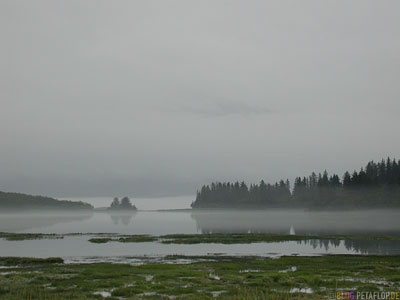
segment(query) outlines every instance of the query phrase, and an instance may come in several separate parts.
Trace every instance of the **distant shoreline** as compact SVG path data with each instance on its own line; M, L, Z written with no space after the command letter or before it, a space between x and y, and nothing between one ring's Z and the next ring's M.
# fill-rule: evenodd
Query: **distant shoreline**
M80 201L59 200L57 199L45 196L37 196L20 193L14 193L4 192L0 191L0 211L11 212L15 211L26 212L38 210L45 211L57 210L62 211L91 211L95 208L93 206L87 203Z

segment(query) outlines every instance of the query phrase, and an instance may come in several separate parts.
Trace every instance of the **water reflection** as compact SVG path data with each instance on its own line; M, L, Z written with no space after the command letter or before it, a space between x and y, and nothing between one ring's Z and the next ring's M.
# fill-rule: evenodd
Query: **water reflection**
M399 211L362 211L340 212L310 212L291 210L282 211L276 210L274 211L193 211L190 216L195 220L198 230L202 233L268 233L279 234L324 236L325 235L350 235L373 236L375 235L400 236L400 224ZM368 240L364 239L348 240L341 241L336 239L332 240L328 239L318 240L311 240L299 241L298 244L308 245L315 249L319 249L323 248L328 253L334 252L333 250L343 246L348 250L361 254L382 255L396 255L400 254L400 241L392 240ZM370 222L373 216L374 222Z
M179 255L199 256L220 254L227 255L277 257L284 255L293 255L308 256L332 254L339 254L400 255L399 242L391 241L356 240L352 241L328 240L315 240L262 243L240 244L197 244L193 245L177 244L164 244L156 242L136 243L108 243L100 245L88 242L89 236L67 236L62 239L56 239L9 241L0 238L0 256L52 257L57 256L65 258L72 261L86 261L88 257L94 258L100 261L106 260L112 257L121 262L125 261L127 256L134 257L145 257L161 256L178 254Z
M136 212L132 211L133 212L108 212L108 214L110 217L114 225L118 225L120 224L126 226L128 226L130 223L133 217L135 216Z
M87 211L83 212L74 212L73 214L69 213L68 214L60 212L49 212L45 214L41 213L11 214L0 214L0 231L5 232L14 232L28 230L37 230L43 228L49 227L58 224L67 223L71 223L80 222L91 219L93 216L93 212Z
M142 234L159 235L179 233L187 234L200 233L264 233L310 235L385 235L400 236L400 224L399 211L310 212L297 210L271 210L267 211L144 211L124 213L104 212L64 214L58 212L42 214L0 214L0 231L7 232L78 233L97 233ZM6 246L9 255L14 255L17 248L25 255L32 255L34 250L40 255L57 255L54 249L65 251L65 256L84 255L126 255L147 253L160 254L196 254L200 255L217 252L232 254L266 255L270 253L287 254L356 254L400 255L400 241L382 240L367 240L363 239L342 241L325 239L296 242L232 245L213 244L193 245L164 245L159 243L135 244L110 243L101 246L87 242L87 236L66 238L61 240L46 240L15 242L0 240L1 255L6 255ZM22 242L29 246L21 248Z
M400 255L400 241L392 240L345 240L343 241L339 240L325 239L323 240L310 240L298 241L298 244L310 245L314 249L319 249L323 248L327 253L334 252L331 248L335 249L340 247L343 245L348 250L359 254L370 255Z
M400 212L395 210L389 211L358 211L314 212L295 210L242 211L202 211L200 210L191 212L191 217L196 223L198 231L205 233L265 233L286 234L309 235L383 235L400 236L400 220L399 216Z

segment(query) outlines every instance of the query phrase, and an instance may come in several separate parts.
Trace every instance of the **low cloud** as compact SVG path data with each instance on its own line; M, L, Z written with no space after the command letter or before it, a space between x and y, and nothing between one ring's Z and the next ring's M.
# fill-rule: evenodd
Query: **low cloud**
M237 115L245 117L257 115L270 114L271 110L263 106L236 101L217 101L212 103L202 103L202 105L183 106L180 110L181 111L188 113L210 117L221 117L233 115Z

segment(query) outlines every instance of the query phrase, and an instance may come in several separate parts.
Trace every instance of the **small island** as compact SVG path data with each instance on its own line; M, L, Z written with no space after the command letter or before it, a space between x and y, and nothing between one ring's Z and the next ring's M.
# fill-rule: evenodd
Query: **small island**
M110 207L107 208L108 211L118 211L122 212L131 211L137 211L137 210L136 206L132 204L129 198L125 196L120 201L118 197L116 197L114 198L110 206Z

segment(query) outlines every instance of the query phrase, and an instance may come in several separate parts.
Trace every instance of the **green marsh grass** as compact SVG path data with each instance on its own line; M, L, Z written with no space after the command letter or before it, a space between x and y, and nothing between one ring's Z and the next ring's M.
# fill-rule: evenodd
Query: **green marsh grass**
M391 291L400 289L399 273L400 267L400 256L365 256L337 255L335 256L305 257L282 257L277 259L254 257L230 257L224 256L184 257L189 260L193 258L193 263L185 264L171 264L175 257L177 263L182 256L170 257L169 263L149 263L137 266L122 264L99 263L89 264L63 264L61 259L0 258L0 265L9 267L0 270L0 300L12 299L24 300L105 299L100 295L95 295L94 292L107 291L112 295L107 300L116 299L167 299L167 296L190 300L213 299L213 293L222 292L216 299L259 300L273 299L278 300L301 299L326 299L328 292L334 291L338 288L368 291L380 290ZM289 293L293 289L312 289L314 294L306 294L301 292Z

